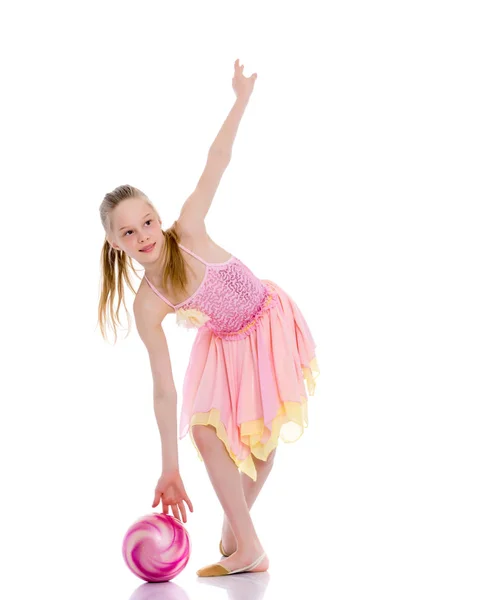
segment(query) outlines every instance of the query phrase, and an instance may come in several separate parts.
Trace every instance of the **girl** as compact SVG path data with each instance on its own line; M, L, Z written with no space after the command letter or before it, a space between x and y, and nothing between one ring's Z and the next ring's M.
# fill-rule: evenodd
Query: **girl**
M208 153L207 164L195 190L183 205L178 219L169 230L163 231L161 218L146 195L132 186L121 186L106 195L100 207L101 220L106 234L102 252L102 287L99 309L100 330L104 338L108 311L115 334L120 302L124 303L123 279L135 294L130 280L128 266L134 271L132 258L144 266L144 276L136 293L133 308L137 330L148 351L154 386L154 410L160 433L162 450L162 473L156 487L153 508L162 500L164 514L170 509L175 517L186 522L185 502L191 513L193 508L179 473L177 438L177 397L162 321L168 313L175 313L178 325L197 329L184 382L179 438L189 433L225 513L220 548L225 560L199 570L198 576L214 576L268 569L269 563L255 529L249 512L271 470L279 437L286 441L298 440L307 422L307 394L314 395L319 370L315 354L316 345L304 317L291 297L274 282L258 279L246 265L215 243L207 233L204 221L221 178L230 161L233 143L239 124L252 92L257 75L243 77L243 67L237 59L234 66L233 88L237 99ZM112 309L115 292L119 294L116 312Z

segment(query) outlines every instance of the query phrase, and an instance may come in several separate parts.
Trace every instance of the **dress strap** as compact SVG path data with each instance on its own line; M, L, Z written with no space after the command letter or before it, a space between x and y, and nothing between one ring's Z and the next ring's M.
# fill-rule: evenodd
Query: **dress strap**
M145 274L144 276L147 282L155 293L165 302L171 307L175 310L175 306L160 293L152 284L146 276Z
M178 246L184 250L188 253L196 258L204 264L207 265L209 264L203 259L192 251L182 245L183 244L178 243Z

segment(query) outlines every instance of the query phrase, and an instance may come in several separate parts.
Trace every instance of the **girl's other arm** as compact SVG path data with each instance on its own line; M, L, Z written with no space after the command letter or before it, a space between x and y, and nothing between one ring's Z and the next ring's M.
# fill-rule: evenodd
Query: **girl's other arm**
M165 335L161 323L168 312L166 304L158 308L158 302L151 297L141 297L137 294L134 304L134 311L136 323L139 334L147 349L149 354L154 386L154 410L161 438L162 456L162 473L156 485L152 507L157 507L161 501L163 508L163 513L168 513L170 509L175 517L186 522L187 516L185 504L193 513L193 505L186 491L179 472L177 429L177 396L172 374L170 358Z
M168 312L168 308L166 304L159 310L158 303L147 297L139 298L137 294L133 308L137 330L148 352L153 380L154 411L160 433L162 453L162 467L164 472L179 470L177 431L177 394L174 383L167 341L161 323Z

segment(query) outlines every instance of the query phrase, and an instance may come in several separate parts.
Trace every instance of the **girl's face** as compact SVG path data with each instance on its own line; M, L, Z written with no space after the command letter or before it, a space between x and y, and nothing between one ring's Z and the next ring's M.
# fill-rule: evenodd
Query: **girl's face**
M111 222L114 238L109 240L114 248L123 250L128 255L141 263L149 263L158 258L163 240L163 234L161 230L161 223L152 207L142 199L132 198L121 202L113 211ZM152 244L153 248L148 252L147 251Z

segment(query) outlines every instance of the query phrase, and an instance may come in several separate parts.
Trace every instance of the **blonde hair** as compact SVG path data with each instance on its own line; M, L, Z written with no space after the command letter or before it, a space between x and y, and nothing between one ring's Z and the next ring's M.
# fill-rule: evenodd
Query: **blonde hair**
M152 209L155 214L159 219L157 211L147 196L140 190L130 185L123 185L106 194L99 208L101 222L105 232L105 238L101 252L100 266L101 274L101 291L98 308L98 322L102 336L107 341L106 328L107 324L114 331L116 344L117 338L117 326L121 325L119 317L120 306L122 302L127 315L128 325L127 337L130 332L130 316L124 300L124 282L136 296L130 277L132 271L139 279L140 277L133 265L131 257L121 250L114 249L110 244L107 238L111 233L111 212L123 201L135 198L143 199ZM186 291L186 264L178 246L179 237L176 229L177 221L170 228L164 232L164 241L162 254L160 258L164 266L161 285L165 290L170 285L174 291ZM115 293L118 297L115 311L114 306Z

